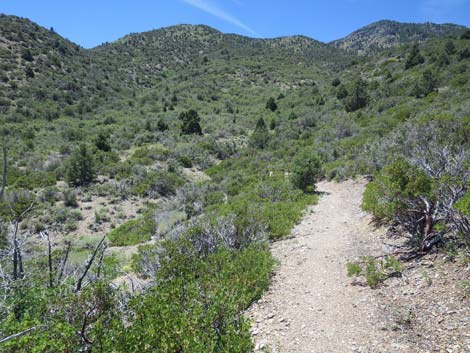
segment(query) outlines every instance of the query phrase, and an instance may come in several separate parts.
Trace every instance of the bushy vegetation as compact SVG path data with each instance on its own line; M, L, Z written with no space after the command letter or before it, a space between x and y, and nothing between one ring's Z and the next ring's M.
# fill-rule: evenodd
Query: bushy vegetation
M86 145L81 145L69 158L66 163L65 169L66 171L66 180L70 183L76 185L83 185L91 182L95 179L96 174L93 157L90 152Z
M155 231L155 221L148 217L141 218L143 219L132 220L125 223L117 228L113 230L108 234L108 238L111 246L127 246L140 244L150 240Z
M409 235L410 246L422 254L430 250L434 245L444 242L446 235L452 235L455 226L460 224L463 215L456 213L459 209L459 205L464 205L470 179L470 156L468 152L469 141L467 135L468 125L463 126L451 120L424 123L422 131L408 131L409 137L413 145L403 152L403 157L384 167L377 175L373 182L369 184L364 195L363 208L371 212L379 219L394 222ZM431 130L437 124L441 125L441 132Z
M92 268L93 274L89 285L79 290L75 287L71 275L63 286L46 288L41 277L18 283L11 290L16 294L2 304L0 331L6 336L29 329L28 334L2 344L3 352L27 352L62 351L76 352L95 350L129 352L170 352L179 351L204 352L249 352L252 348L249 326L240 313L267 288L273 261L265 246L247 244L239 250L222 247L215 252L201 255L190 241L189 235L182 235L178 240L165 242L160 249L158 258L151 259L158 262L158 275L154 280L157 284L138 294L130 295L112 288L107 279L102 277L108 269L107 265L99 264Z
M322 175L322 170L321 161L315 150L311 148L307 148L299 152L296 157L292 169L292 182L294 186L301 190L305 192L313 192L315 189L315 185L319 180Z
M370 287L374 288L387 279L394 276L400 276L403 268L402 264L392 256L387 256L381 259L377 259L373 257L370 256L366 257L362 257L362 262L357 263L348 263L347 273L348 271L348 277L357 277L361 276L365 277L367 283Z

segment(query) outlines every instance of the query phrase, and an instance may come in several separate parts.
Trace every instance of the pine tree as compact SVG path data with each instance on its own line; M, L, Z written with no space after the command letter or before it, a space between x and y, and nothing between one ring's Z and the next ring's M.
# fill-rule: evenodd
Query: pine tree
M346 98L344 102L346 111L349 112L353 112L365 107L366 107L369 101L369 97L367 91L367 83L363 80L359 78L354 83L350 94Z
M456 48L454 42L452 40L448 40L445 45L445 51L447 55L451 55L455 54L456 50Z
M405 68L408 69L412 68L416 66L425 62L424 58L421 54L419 47L417 43L415 43L411 48L409 55L405 64Z
M269 140L269 132L267 128L266 124L263 118L261 118L257 121L255 129L250 139L250 144L254 147L262 149L266 148L268 144Z
M96 174L93 157L86 145L81 145L69 158L66 164L66 180L70 183L76 185L82 185L90 183L96 178Z
M462 34L461 38L464 39L470 39L470 27L469 29L465 29L467 30Z
M96 147L100 150L105 152L109 152L111 151L111 147L109 143L108 138L105 134L101 132L97 137L95 143Z
M200 125L200 118L198 114L195 110L188 110L190 111L182 112L179 117L179 118L182 122L181 130L182 134L195 134L202 135L202 129Z
M272 111L273 112L275 112L276 111L278 107L274 99L275 98L270 97L267 102L266 107L266 109L268 109Z
M167 131L169 128L168 124L162 119L159 119L158 123L157 121L157 130L161 132Z
M421 98L425 97L431 93L436 91L438 86L438 81L437 81L435 72L426 69L423 73L422 77L415 85L411 93L417 98Z

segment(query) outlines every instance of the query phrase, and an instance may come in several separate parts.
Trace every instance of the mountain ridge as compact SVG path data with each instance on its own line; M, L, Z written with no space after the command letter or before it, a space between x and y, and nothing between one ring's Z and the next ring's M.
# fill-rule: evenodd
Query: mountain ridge
M434 38L450 37L462 35L466 28L465 26L449 23L438 24L430 22L418 23L409 23L390 20L380 20L360 28L342 38L327 43L335 47L343 49L355 54L364 55L371 54L380 50L388 49L412 42L422 42Z

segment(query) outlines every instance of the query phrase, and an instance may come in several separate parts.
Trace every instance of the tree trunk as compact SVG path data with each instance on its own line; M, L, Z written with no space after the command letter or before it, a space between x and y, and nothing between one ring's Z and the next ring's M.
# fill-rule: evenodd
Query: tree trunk
M13 245L14 249L13 254L13 280L17 280L18 278L18 268L19 256L18 251L19 253L19 248L17 238L18 226L18 222L15 222L15 226L13 238Z
M68 259L71 249L72 244L69 240L67 243L67 248L63 259L60 266L59 277L58 275L57 283L60 283L64 274L65 269Z
M421 251L425 252L429 251L430 247L432 247L431 243L429 241L432 236L434 224L434 220L432 214L429 212L425 214L424 227L424 234L421 246Z
M4 195L5 187L6 189L7 179L7 147L6 142L4 142L2 147L3 153L3 157L2 184L0 191L0 199L2 199Z
M52 246L49 234L46 230L46 232L42 232L40 233L43 238L47 241L48 251L48 259L49 279L49 287L52 288L54 287L53 275L53 267L52 250Z
M106 239L106 236L103 236L103 237L96 247L85 267L85 269L82 275L79 279L76 286L76 292L80 291L82 287L83 281L85 278L92 265L95 258L100 248Z

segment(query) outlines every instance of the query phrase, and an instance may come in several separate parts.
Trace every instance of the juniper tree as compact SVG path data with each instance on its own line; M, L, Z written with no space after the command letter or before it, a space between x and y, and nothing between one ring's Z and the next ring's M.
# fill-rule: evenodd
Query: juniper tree
M202 135L202 129L200 125L200 118L197 112L197 111L191 109L191 110L183 112L180 114L179 118L182 122L181 129L182 134L193 134Z
M276 111L278 107L273 97L270 97L267 102L266 105L266 109L268 109L274 112Z
M344 104L345 104L345 108L347 112L353 112L362 108L366 107L369 101L369 97L367 91L367 83L360 78L359 78L354 81L351 91L345 99Z
M425 62L424 58L421 54L419 47L417 43L416 43L412 45L405 64L405 68L408 69L412 68L416 66Z
M76 185L82 185L87 184L93 181L96 176L96 173L94 163L93 156L91 152L86 145L81 145L69 158L66 163L66 180L70 183Z
M256 124L255 130L251 136L250 140L250 144L254 147L262 149L266 148L268 144L269 138L269 132L265 122L263 118L259 118Z
M305 192L311 192L315 191L315 183L318 181L322 174L322 168L321 161L315 151L311 148L305 148L298 153L293 163L291 181L294 186L299 189Z

